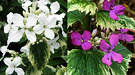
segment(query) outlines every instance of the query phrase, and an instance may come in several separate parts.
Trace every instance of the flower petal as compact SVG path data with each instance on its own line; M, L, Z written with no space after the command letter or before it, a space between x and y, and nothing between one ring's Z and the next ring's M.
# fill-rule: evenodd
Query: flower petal
M134 40L134 36L133 35L125 34L124 37L125 35L125 40L128 42L132 42L130 41Z
M109 44L106 43L104 39L100 41L100 49L104 52L108 52L109 48L110 48Z
M29 41L32 43L36 41L36 36L34 32L31 32L27 30L26 29L25 33Z
M28 17L26 25L27 27L28 28L32 26L36 25L37 21L37 19L36 15L32 14L30 15L28 16L30 17Z
M111 45L111 50L114 49L114 48L117 44L119 41L119 36L115 34L112 34L110 37L109 41Z
M19 50L22 52L27 53L25 54L29 55L29 48L30 42L29 44L24 46Z
M48 38L52 39L50 40L54 39L55 34L54 33L51 29L47 28L46 27L44 35Z
M56 17L52 16L49 16L48 21L47 25L46 23L47 27L51 28L56 26Z
M87 50L91 48L92 46L93 45L89 42L83 42L81 46L83 50Z
M51 13L53 14L59 11L60 7L59 3L56 1L57 2L53 2L50 7L51 9Z
M19 14L14 14L13 18L13 22L16 26L20 26L22 28L24 26L23 21L23 17Z
M26 2L22 4L22 8L26 11L28 11L28 7L33 3L30 1L26 1Z
M120 32L123 33L128 32L130 30L128 29L122 29L121 27Z
M44 12L49 13L49 8L43 4L38 4L38 7Z
M53 54L54 52L54 48L51 44L50 46L50 50Z
M88 31L86 29L82 35L82 37L84 41L88 41L91 37L91 33Z
M7 20L8 24L11 24L13 22L12 17L13 17L13 13L11 11L7 16Z
M8 46L2 46L0 49L0 51L4 54L1 56L5 57L4 56L8 50L7 47Z
M14 63L12 64L16 66L16 67L20 65L21 63L21 58L19 57L15 57L17 58L14 58L12 62Z
M10 30L10 25L8 24L9 25L5 25L4 29L4 33L8 33Z
M103 5L103 9L106 10L110 10L111 4L112 3L108 2L108 0L104 0Z
M110 2L112 5L113 6L114 6L115 0L110 0Z
M123 34L119 33L118 35L120 40L126 41L125 40L125 34Z
M35 33L40 34L44 31L43 25L35 25L33 29Z
M110 53L112 57L112 59L116 62L121 63L123 59L122 55L118 53L114 52L116 51L111 51Z
M24 75L25 74L22 68L15 68L15 72L19 75Z
M38 20L41 25L46 25L48 22L47 16L44 14L39 14Z
M54 43L53 46L55 49L58 49L60 45L59 43Z
M75 38L73 39L72 40L72 44L79 46L81 45L81 39L79 38Z
M12 58L4 58L4 63L8 66L12 66L13 65L11 59Z
M108 66L109 66L113 63L111 61L111 57L110 53L106 53L102 59L102 62Z
M81 38L81 34L75 31L71 33L70 38L72 39L77 38Z
M123 5L118 5L113 7L114 12L118 15L120 15L124 14L125 8Z
M113 10L111 10L109 14L110 18L114 19L115 20L119 20L119 18L118 18Z
M12 67L8 67L6 70L7 75L8 74L12 74L14 70L14 68Z

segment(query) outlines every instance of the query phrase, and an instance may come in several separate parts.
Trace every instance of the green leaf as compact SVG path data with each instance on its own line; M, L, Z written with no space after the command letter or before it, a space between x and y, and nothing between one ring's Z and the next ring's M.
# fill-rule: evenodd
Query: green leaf
M104 64L103 64L101 60L104 55L103 52L99 51L95 51L87 52L86 54L86 51L75 49L73 50L71 50L68 55L68 65L67 69L68 75L107 75L111 74L109 72L109 68Z
M43 71L43 75L55 75L56 71L56 70L53 66L47 65L45 69Z
M47 40L43 40L42 38L43 42L35 42L35 44L30 46L30 53L28 57L28 58L31 63L33 67L34 65L34 68L37 68L39 70L43 70L43 67L44 69L49 60L50 56L50 49L46 41Z
M126 15L122 15L117 17L119 17L119 18L118 22L122 25L125 27L123 28L127 28L135 30L135 20L132 18L125 16Z
M81 11L81 12L85 11L87 15L90 11L91 12L90 15L94 15L97 8L95 3L93 2L91 2L87 0L68 0L68 5L67 9L68 7L68 12L71 11L76 10L76 9Z
M85 15L84 11L83 13L79 12L81 11L76 10L68 12L68 16L67 14L68 18L68 24L67 28L77 21L80 21L83 26L84 17Z
M109 67L105 65L107 64L102 63L102 59L105 53L100 51L100 50L91 51L89 52L81 50L74 49L69 52L68 55L68 62L67 60L68 64L67 71L69 75L112 75L110 74L115 75L126 75L126 71L128 70L129 66L128 66L130 59L131 53L127 48L120 44L119 44L112 50L114 51L121 54L123 56L123 60L122 63L120 63L114 62L112 59L112 65Z
M114 21L116 20L110 18L109 13L108 11L101 11L96 14L96 19L97 25L96 23L97 26L100 25L102 30L104 28L109 28L114 31L115 31L115 29L125 28L123 27L125 26L121 25L118 21Z
M135 20L124 15L119 16L117 15L119 18L119 20L117 21L113 19L110 18L109 13L110 12L106 11L100 10L102 11L97 12L96 17L97 26L100 25L102 30L103 26L105 28L109 28L113 30L114 31L116 30L114 29L127 28L135 30Z

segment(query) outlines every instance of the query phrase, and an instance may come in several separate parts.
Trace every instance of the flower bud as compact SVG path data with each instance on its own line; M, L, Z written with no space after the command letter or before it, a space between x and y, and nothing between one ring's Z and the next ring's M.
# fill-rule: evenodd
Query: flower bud
M43 11L41 9L37 9L39 10L36 10L35 14L38 15Z
M99 44L101 40L97 40L95 44Z
M97 41L98 39L98 37L95 37L94 40Z
M94 29L92 33L92 37L94 37L96 35L97 31L97 29Z
M108 27L106 30L106 34L109 34L110 30Z
M15 54L16 52L12 50L8 50L9 53L11 54Z
M23 14L25 18L27 18L29 14L28 12L23 11Z
M101 32L101 37L104 38L105 37L105 33Z

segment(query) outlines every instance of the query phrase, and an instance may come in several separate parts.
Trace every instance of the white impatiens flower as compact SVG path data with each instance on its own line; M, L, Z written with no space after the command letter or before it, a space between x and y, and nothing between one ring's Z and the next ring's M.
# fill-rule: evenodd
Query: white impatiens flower
M23 46L20 50L22 52L26 53L28 56L29 54L30 43L26 44L28 45Z
M44 14L39 14L38 20L40 24L39 25L35 25L33 29L35 33L40 34L44 31L45 31L44 34L47 38L53 39L55 35L54 32L49 28L54 28L56 25L56 18L52 16L48 17Z
M51 40L48 41L48 45L50 45L50 49L52 53L54 53L54 49L58 49L60 45L59 46L59 42L58 44L57 41L59 38L59 37L58 35L55 39Z
M8 74L12 74L15 69L15 72L19 75L24 75L24 72L22 68L17 68L17 65L18 67L21 63L21 58L20 57L15 57L17 58L14 58L12 62L11 58L6 58L5 57L4 62L8 67L6 70L7 75Z
M25 33L27 37L28 40L32 43L36 41L36 36L34 32L29 30L29 28L30 30L32 26L36 25L37 21L37 17L33 14L29 15L28 19L27 20L26 24L24 24L23 19L23 17L19 14L14 14L13 22L14 24L15 25L20 27L20 30L16 31L14 31L11 33L10 33L8 38L10 39L10 42L18 42L22 37L23 33Z
M14 30L18 29L17 26L16 26L12 24L13 22L12 18L13 20L13 15L14 15L11 11L7 16L7 23L9 24L5 25L4 30L5 33L9 33L11 31L9 30Z

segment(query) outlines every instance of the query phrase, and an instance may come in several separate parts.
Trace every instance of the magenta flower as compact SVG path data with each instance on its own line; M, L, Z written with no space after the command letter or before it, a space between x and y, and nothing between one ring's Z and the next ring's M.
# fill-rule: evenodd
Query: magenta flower
M110 48L109 44L106 43L104 39L102 40L101 40L100 44L100 48L103 52L107 52L102 59L102 62L106 64L108 66L110 66L112 64L111 59L112 59L116 62L121 63L123 59L122 55L118 53L117 53L114 51L112 51L117 44L119 40L119 36L115 34L112 34L110 37L109 41L111 45L111 46Z
M122 15L124 13L125 9L126 8L122 5L120 5L114 6L114 4L115 0L110 0L110 2L107 1L109 0L105 0L103 4L104 11L105 10L110 11L109 15L110 15L111 18L115 20L119 20L119 18L115 15L117 14L118 15Z
M86 29L82 35L79 33L75 31L76 32L72 32L71 36L70 36L72 40L72 44L79 46L81 45L81 46L83 50L87 50L91 48L92 46L93 45L89 42L88 41L91 37L91 33L88 31Z
M118 35L120 40L121 40L125 41L130 42L134 39L133 35L125 34L123 33L128 32L129 29L122 29L121 27L120 32Z

